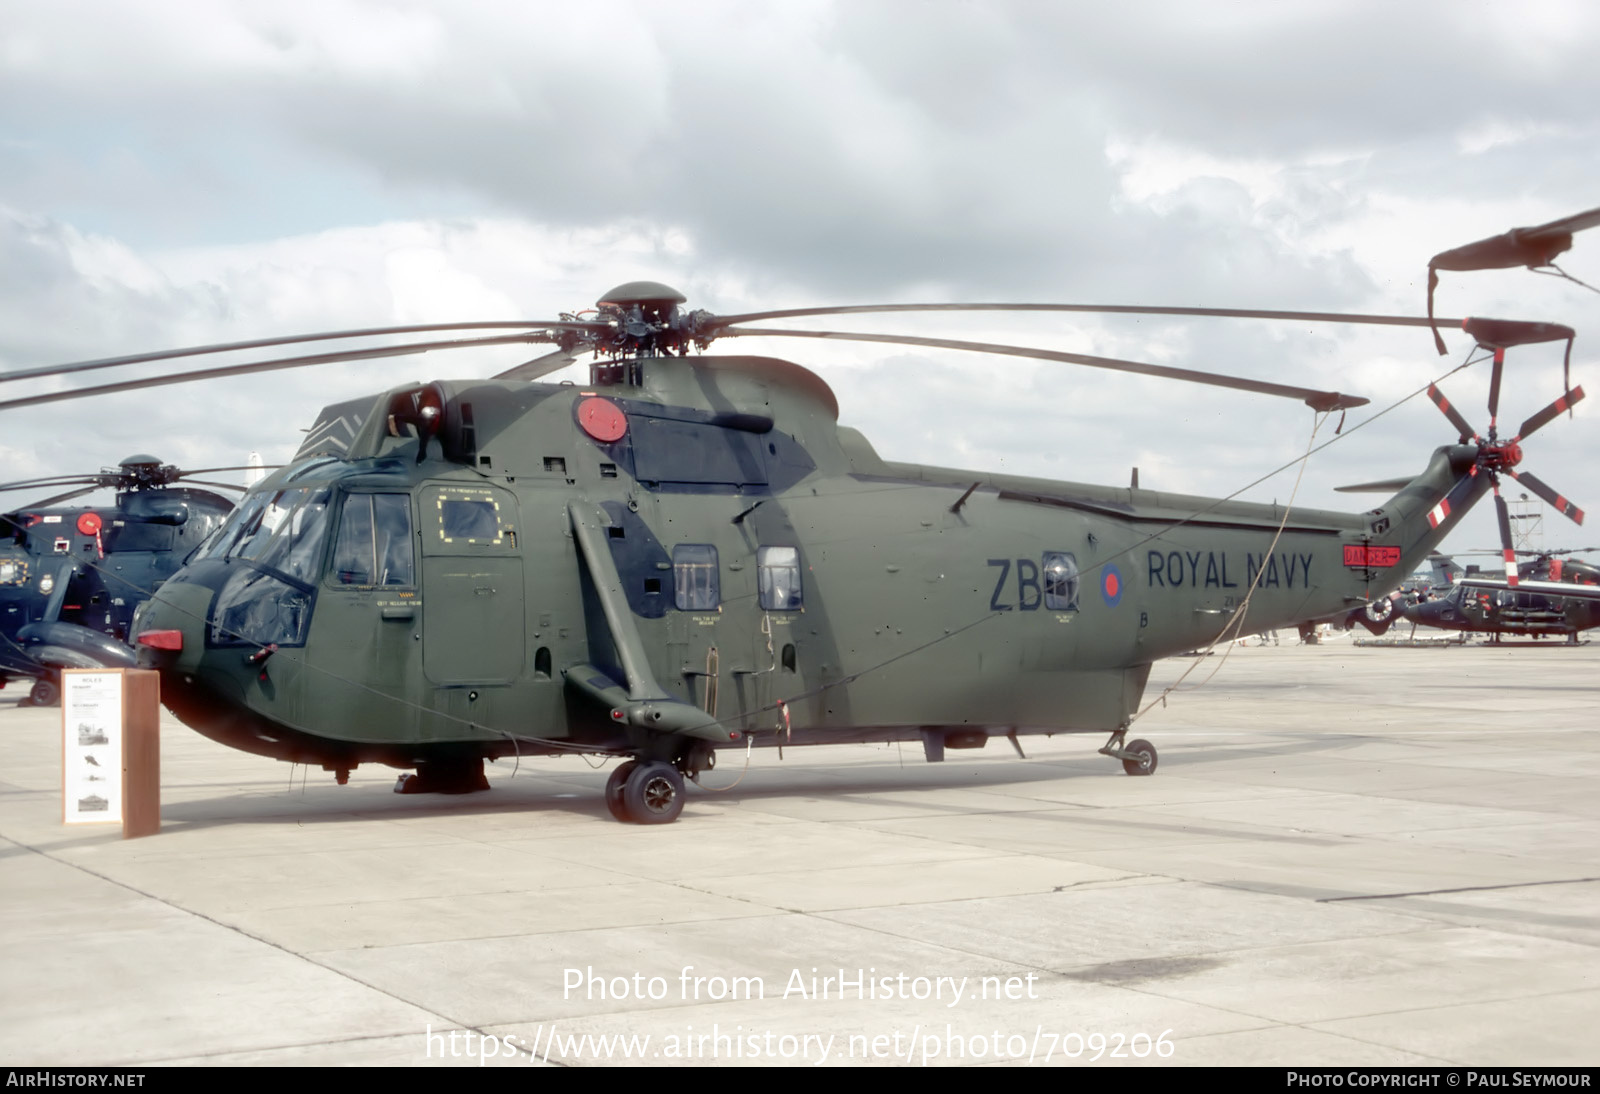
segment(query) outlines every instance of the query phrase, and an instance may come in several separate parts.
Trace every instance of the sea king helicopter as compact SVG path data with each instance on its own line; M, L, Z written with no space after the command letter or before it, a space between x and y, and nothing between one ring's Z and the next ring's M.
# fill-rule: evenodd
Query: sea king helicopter
M233 502L201 485L242 492L244 487L198 480L193 476L242 468L211 468L185 472L150 455L132 455L115 467L84 475L62 475L0 484L0 491L53 492L9 512L0 512L0 688L14 677L32 681L28 701L37 706L51 706L59 699L59 669L104 666L134 667L138 656L126 643L134 611L233 510ZM116 491L111 505L67 507L63 503L105 488Z
M145 662L162 672L161 700L186 724L236 749L331 770L340 783L362 762L405 768L397 792L486 789L483 760L571 752L619 758L604 795L618 820L664 824L680 815L688 779L713 768L719 751L853 742L920 741L929 761L1003 737L1079 731L1109 735L1100 751L1140 777L1157 770L1155 747L1127 737L1154 661L1210 643L1248 614L1250 631L1341 615L1394 588L1521 459L1520 443L1582 396L1571 390L1528 420L1512 442L1464 432L1377 507L1361 513L1319 511L885 461L860 432L839 424L836 396L817 374L784 359L703 354L713 341L749 335L839 339L973 351L1106 368L1293 399L1325 416L1367 403L1359 396L1075 353L919 336L776 329L762 323L795 316L940 311L1113 312L1431 325L1430 318L1072 305L883 305L710 315L664 284L633 281L604 294L593 317L342 332L179 351L172 356L380 333L509 328L512 332L311 354L6 400L0 409L218 375L475 345L553 342L555 351L487 380L417 383L325 408L292 462L253 487L227 522L138 611L131 632ZM1557 324L1469 319L1460 324L1493 358L1489 413L1496 414L1507 348L1573 336ZM539 382L585 353L595 354L586 384ZM32 371L40 376L129 363L119 358ZM1527 489L1555 494L1524 472Z

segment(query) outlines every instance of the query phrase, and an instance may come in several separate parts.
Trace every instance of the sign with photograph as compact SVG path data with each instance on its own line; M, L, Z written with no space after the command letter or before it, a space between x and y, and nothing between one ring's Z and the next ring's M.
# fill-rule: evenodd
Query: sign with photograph
M123 675L118 671L99 672L66 672L62 674L64 819L66 823L121 823L123 806L122 776L123 694Z

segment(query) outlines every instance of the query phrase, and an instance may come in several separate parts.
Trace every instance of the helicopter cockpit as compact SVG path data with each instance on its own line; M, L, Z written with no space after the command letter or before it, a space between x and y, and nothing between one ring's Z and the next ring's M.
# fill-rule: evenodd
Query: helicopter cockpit
M313 585L327 531L330 490L326 485L260 492L246 497L232 518L197 552L194 563L229 560L245 563L228 576L218 591L210 637L212 645L303 645L311 606Z

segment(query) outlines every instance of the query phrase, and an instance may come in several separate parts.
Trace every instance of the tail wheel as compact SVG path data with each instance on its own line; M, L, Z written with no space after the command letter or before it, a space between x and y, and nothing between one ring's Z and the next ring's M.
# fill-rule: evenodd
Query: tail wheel
M1383 635L1393 622L1395 612L1394 603L1391 598L1385 597L1368 604L1359 614L1358 619L1373 635Z
M1158 760L1156 749L1147 741L1140 738L1127 745L1125 751L1129 755L1122 760L1125 773L1131 776L1147 776L1153 774L1156 769Z

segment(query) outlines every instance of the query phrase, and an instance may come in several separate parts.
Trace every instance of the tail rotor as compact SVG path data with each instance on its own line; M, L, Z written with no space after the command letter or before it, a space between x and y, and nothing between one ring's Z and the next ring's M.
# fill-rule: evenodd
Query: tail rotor
M1457 430L1462 443L1475 443L1479 450L1474 474L1481 471L1489 476L1494 495L1507 583L1514 588L1518 583L1518 569L1507 504L1500 492L1500 475L1508 475L1579 525L1583 523L1584 511L1530 472L1515 470L1522 459L1521 442L1585 397L1581 386L1570 390L1524 421L1517 435L1506 442L1498 438L1497 422L1506 350L1512 346L1566 340L1569 358L1574 331L1559 324L1468 318L1462 327L1477 340L1479 347L1494 353L1488 403L1490 419L1487 435L1479 434L1436 385L1429 385L1428 396ZM1441 504L1440 520L1449 513L1449 498Z

